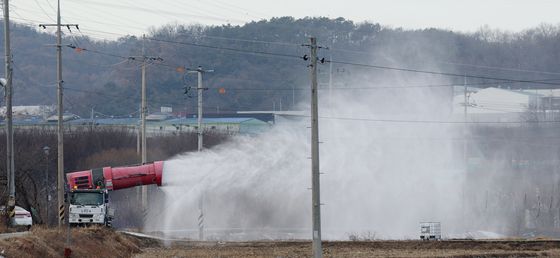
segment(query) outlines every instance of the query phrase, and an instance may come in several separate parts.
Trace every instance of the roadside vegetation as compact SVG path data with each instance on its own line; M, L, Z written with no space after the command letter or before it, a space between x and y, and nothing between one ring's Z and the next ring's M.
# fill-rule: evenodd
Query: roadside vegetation
M156 244L148 240L131 237L103 227L90 227L88 228L73 228L70 235L71 257L129 257L142 252L142 248ZM35 227L27 234L22 236L0 240L0 255L3 257L62 257L67 242L67 234L66 229Z

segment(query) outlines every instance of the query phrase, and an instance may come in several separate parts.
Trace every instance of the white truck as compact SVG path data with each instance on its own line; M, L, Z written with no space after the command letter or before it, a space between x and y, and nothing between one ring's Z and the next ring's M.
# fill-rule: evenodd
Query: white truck
M110 227L114 214L114 210L109 207L108 190L106 189L77 189L69 192L69 223L72 225L98 224Z
M137 186L154 184L161 186L162 182L163 166L163 161L158 161L151 163L138 166L124 167L107 167L69 173L66 174L68 188L69 212L69 224L73 226L80 225L90 225L97 224L111 226L114 215L114 211L109 204L109 192L115 190L123 189Z

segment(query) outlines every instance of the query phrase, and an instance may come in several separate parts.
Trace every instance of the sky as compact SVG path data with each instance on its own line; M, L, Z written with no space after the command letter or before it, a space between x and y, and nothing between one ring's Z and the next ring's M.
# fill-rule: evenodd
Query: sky
M464 32L473 32L486 25L492 28L515 32L537 26L542 23L559 24L560 20L557 10L560 10L560 1L552 0L395 0L310 0L304 1L298 0L169 0L61 0L62 23L76 23L80 25L80 33L99 39L113 39L126 35L140 35L152 28L168 24L199 24L212 25L229 24L240 25L247 22L282 16L292 16L298 18L309 16L323 16L333 18L341 17L358 22L369 21L392 27L401 27L407 29L438 28ZM36 26L41 23L54 23L56 19L56 8L57 0L10 0L10 13L12 21Z

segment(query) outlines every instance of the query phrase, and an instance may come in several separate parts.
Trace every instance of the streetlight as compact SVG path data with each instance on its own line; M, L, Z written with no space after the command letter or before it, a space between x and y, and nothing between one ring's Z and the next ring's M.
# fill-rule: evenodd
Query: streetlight
M50 199L48 174L49 160L48 158L50 149L48 146L44 146L43 149L45 156L45 182L45 188L46 204L45 202L46 216L45 223L47 226L48 228L49 224L49 203Z

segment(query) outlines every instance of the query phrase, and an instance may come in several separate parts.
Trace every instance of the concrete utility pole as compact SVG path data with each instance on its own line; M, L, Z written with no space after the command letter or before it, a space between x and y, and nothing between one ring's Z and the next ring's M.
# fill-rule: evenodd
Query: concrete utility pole
M9 0L4 0L3 4L4 14L4 34L5 42L4 40L5 54L5 72L6 80L3 86L5 87L6 109L6 121L7 153L7 170L8 182L9 196L7 205L9 218L14 217L15 213L15 168L14 161L13 138L13 128L12 97L13 93L12 80L12 61L10 41L10 30L9 7Z
M59 213L59 218L58 225L61 226L65 224L65 209L64 194L65 190L64 171L63 128L63 112L64 114L63 105L63 90L62 67L62 38L61 27L64 26L68 28L73 27L78 28L78 24L61 24L60 5L60 0L57 0L57 24L40 24L39 27L45 28L48 26L56 26L57 30L57 41L56 45L57 51L57 102L58 106L57 115L57 159L58 163L57 172L57 193Z
M467 137L468 123L467 125L468 104L469 100L468 99L467 82L467 78L468 77L464 76L464 83L463 87L464 93L464 114L463 135L463 155L464 173L466 177L468 170L468 146ZM462 202L461 209L462 220L464 221L463 225L463 229L466 229L465 223L466 224L469 222L465 215L465 192L466 186L464 182L462 192Z
M57 182L58 192L59 222L59 226L62 226L64 223L64 188L65 190L64 181L64 162L63 139L63 109L62 66L62 56L61 27L60 4L60 0L59 0L57 6L57 67L57 100L58 104L57 117L57 132L58 164Z
M142 57L143 55L141 70L141 127L142 134L141 143L141 160L142 164L146 163L147 161L146 125L147 108L146 97L146 67L145 48L144 43L145 45L145 38L143 35L142 44Z
M198 219L199 233L199 240L202 241L204 240L204 218L203 205L203 201L204 195L202 194L200 195L199 204L199 215Z
M46 212L45 217L45 224L48 228L49 224L49 204L50 200L49 183L49 174L48 170L49 164L49 155L50 147L44 145L43 149L45 156L45 208Z
M137 131L136 140L137 140L136 151L137 155L141 157L141 139L142 137L141 124L136 123L135 127ZM136 202L138 203L142 203L142 194L143 188L141 187L137 187L136 190ZM139 121L142 121L142 105L140 104L138 109Z
M318 115L317 70L317 50L318 48L316 38L311 37L309 46L311 51L310 56L311 62L310 66L311 82L311 132L312 138L311 147L312 151L311 155L312 161L312 209L313 243L313 254L315 258L322 258L321 226L320 204L320 183L319 150Z
M147 162L147 148L146 125L147 108L146 97L146 68L145 45L144 47L145 41L144 35L142 41L142 56L144 57L142 61L141 76L141 128L142 133L141 144L141 163L144 164ZM148 190L146 185L141 186L141 200L142 210L146 211L148 207Z
M140 125L137 124L136 126L137 132L137 146L136 151L139 156L141 152L141 130ZM141 105L140 104L138 112L140 120L142 119L141 115L142 111Z
M197 128L198 142L198 152L202 151L203 147L203 132L202 123L203 111L202 113L203 105L203 98L202 100L203 94L203 90L207 90L208 89L203 87L203 74L205 73L214 72L214 70L205 70L200 66L199 65L197 69L189 69L187 68L188 73L197 73L198 77L197 95L198 103Z
M332 97L333 83L333 73L332 52L330 52L329 59L332 62L329 62L329 105L331 108L332 110L333 101ZM333 42L334 44L334 40L333 38Z
M198 107L197 124L198 148L198 152L201 152L203 148L203 131L202 124L203 110L202 112L203 106L203 91L208 89L203 87L203 73L214 72L214 70L205 70L200 66L198 66L197 69L184 68L189 73L195 73L198 75L197 96ZM201 192L199 202L199 215L198 219L199 233L199 240L202 241L204 240L204 222L203 201L204 195L202 190Z
M468 99L467 82L467 78L468 77L464 76L464 115L463 136L464 139L463 144L463 150L464 148L463 156L465 167L465 171L468 171L468 143L467 139L468 133L468 126L467 122L468 116L467 118L468 112L468 104L469 100Z
M91 123L90 130L93 131L94 125L94 107L91 107L91 113L90 118L91 122L90 120Z
M142 63L141 66L141 75L142 79L141 84L141 98L142 96L140 113L141 117L141 163L143 164L147 163L147 144L146 123L147 111L146 78L146 68L148 62L159 61L163 61L162 57L151 57L145 55L145 35L143 35L142 48L142 56L137 56L129 57L129 59L135 60L140 59ZM143 211L146 211L148 207L148 189L146 185L141 186L141 203Z

